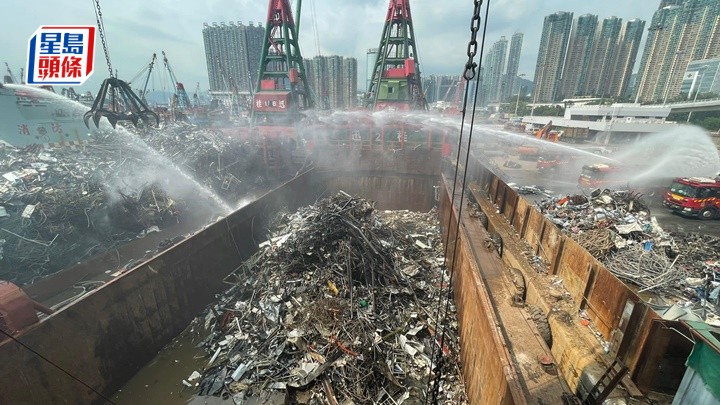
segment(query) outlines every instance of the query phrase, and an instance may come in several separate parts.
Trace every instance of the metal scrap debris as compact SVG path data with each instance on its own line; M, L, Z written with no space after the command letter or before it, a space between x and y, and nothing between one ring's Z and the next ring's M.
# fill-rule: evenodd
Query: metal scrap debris
M115 249L129 241L163 229L196 214L181 190L196 187L204 187L215 193L223 201L232 207L243 198L280 181L274 173L266 173L259 161L263 159L260 141L230 139L210 129L182 124L170 124L162 129L133 129L134 135L123 131L98 131L90 141L80 146L45 148L36 144L20 149L0 144L0 238L4 239L3 253L0 257L0 278L22 285L33 282L98 254ZM202 206L199 198L191 201L195 207ZM159 248L171 246L174 241L165 241ZM178 169L187 173L187 180L178 174Z
M216 130L179 121L165 123L162 128L145 127L137 128L133 127L127 128L152 148L170 159L176 165L187 171L190 176L199 183L210 188L225 201L232 204L245 197L251 192L277 182L277 174L267 171L263 163L263 152L260 140L253 138L241 139L229 137Z
M544 215L594 256L603 262L611 272L624 281L639 287L639 292L650 291L692 301L704 308L707 302L714 303L711 311L718 312L717 300L713 294L720 285L720 238L707 235L677 232L673 233L664 231L650 212L641 195L631 191L605 190L595 190L590 196L578 195L551 198L540 201L537 206ZM703 280L694 286L689 280Z
M405 211L376 211L371 202L342 193L290 214L280 215L277 229L260 246L260 251L235 273L237 281L197 322L211 330L203 345L212 358L197 386L200 395L230 395L238 404L246 399L276 395L292 403L392 403L419 404L424 398L431 371L433 346L445 353L440 393L443 403L467 403L457 364L458 346L454 308L450 308L448 337L441 349L434 328L440 285L447 284L448 274L444 268L436 211L424 214Z
M113 141L110 133L102 133L82 150L66 148L42 149L34 147L18 149L6 145L0 148L0 172L4 173L0 182L0 204L3 214L0 218L0 232L6 241L5 253L0 260L0 278L12 281L21 285L53 273L101 251L111 249L150 229L159 229L178 220L183 205L171 199L158 183L149 183L135 187L110 186L111 179L120 178L141 162L141 158L121 149L120 141Z

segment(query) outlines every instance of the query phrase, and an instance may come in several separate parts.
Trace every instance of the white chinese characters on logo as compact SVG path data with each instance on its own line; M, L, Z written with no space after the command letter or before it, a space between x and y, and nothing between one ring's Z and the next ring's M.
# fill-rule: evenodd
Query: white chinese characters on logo
M27 84L34 85L69 84L78 85L83 84L92 73L93 69L95 26L42 26L29 38L27 73Z

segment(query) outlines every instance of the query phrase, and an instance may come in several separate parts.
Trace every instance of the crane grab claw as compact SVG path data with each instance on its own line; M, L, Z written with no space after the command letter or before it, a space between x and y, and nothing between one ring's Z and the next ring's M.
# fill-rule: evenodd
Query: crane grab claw
M159 116L149 108L145 102L136 95L127 83L113 77L104 80L93 104L90 110L84 114L83 119L87 127L90 128L89 122L91 118L95 126L99 128L99 124L102 117L106 117L111 126L115 128L118 121L131 121L135 127L141 119L146 125L153 125L153 119L155 127L159 125Z

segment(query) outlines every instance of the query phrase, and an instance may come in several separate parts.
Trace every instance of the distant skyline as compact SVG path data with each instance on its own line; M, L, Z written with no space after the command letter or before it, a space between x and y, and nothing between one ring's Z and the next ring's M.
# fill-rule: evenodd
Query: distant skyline
M203 23L234 21L265 23L267 0L153 1L125 0L121 2L101 2L113 68L119 70L121 79L129 80L148 63L152 54L165 50L179 80L189 89L193 89L198 81L203 92L208 89L207 67L205 62L202 31ZM303 57L311 58L319 54L358 58L358 78L365 78L365 50L378 46L389 0L306 0L303 4L300 41ZM568 2L564 0L491 0L486 42L486 50L502 36L509 38L517 31L525 34L518 72L533 80L544 16L560 11L569 11L577 15L591 13L603 18L614 16L627 20L637 18L649 21L660 0L610 0L603 2ZM460 74L467 58L466 54L472 6L470 1L454 4L425 0L410 0L422 74ZM4 74L6 61L17 76L20 68L26 64L27 40L40 25L55 25L66 24L81 25L96 24L92 3L66 1L61 5L56 1L45 0L30 9L26 3L19 0L6 0L3 5L4 10L14 10L11 18L5 20L0 28L0 66ZM96 55L97 63L94 75L81 89L94 92L107 74L103 53L98 40ZM366 83L361 79L357 86L362 90Z

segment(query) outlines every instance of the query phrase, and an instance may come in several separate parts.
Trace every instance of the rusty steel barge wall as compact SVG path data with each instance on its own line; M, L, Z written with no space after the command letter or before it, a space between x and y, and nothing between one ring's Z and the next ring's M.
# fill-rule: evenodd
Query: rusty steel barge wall
M440 183L439 177L441 160L439 150L402 150L396 151L336 149L318 163L318 169L325 174L325 183L329 190L342 190L348 193L376 201L378 208L385 210L407 209L417 211L428 211L435 203L436 188Z
M342 163L348 156L338 155L335 161L303 174L138 266L94 291L75 303L22 332L17 339L108 397L120 388L184 328L224 287L223 278L235 269L257 249L257 244L265 239L268 222L281 209L293 210L342 189L376 201L379 209L410 208L428 211L433 205L433 187L438 181L437 165L427 165L410 175L423 162L439 160L433 152L418 152L399 155L397 164L381 166L382 172L371 171L372 165L387 158L380 151L355 158L356 164L349 168ZM99 396L52 365L10 339L0 343L0 385L0 404L104 403Z
M576 311L585 310L595 326L606 340L614 343L613 351L617 351L617 356L629 367L633 381L644 394L653 389L653 381L665 352L668 348L667 344L656 344L668 339L657 339L659 315L646 304L624 283L612 274L605 266L569 237L565 236L551 221L543 216L534 206L474 158L470 165L469 182L475 182L497 209L501 216L548 266L549 275L555 275L561 278L564 286L572 297ZM557 365L572 388L576 387L584 364L572 354L573 348L571 343L565 347L555 344L552 349L554 357L559 360ZM528 290L528 301L532 300L533 290Z
M261 239L269 217L282 206L292 208L314 200L317 193L317 180L311 173L307 173L278 188L114 280L109 282L71 306L53 315L22 333L17 339L105 395L110 396L151 359L187 325L223 288L222 280L256 249L256 240ZM0 345L0 358L4 359L0 372L0 404L34 403L39 404L62 403L74 404L103 402L97 395L56 368L13 341L7 340Z
M447 251L448 267L454 267L453 284L454 300L456 304L461 351L460 360L469 403L474 404L524 404L526 395L518 381L520 377L514 367L512 359L508 350L509 344L505 339L500 329L500 322L496 317L488 290L471 250L469 238L465 231L464 227L460 227L460 234L456 233L459 212L451 207L451 190L443 186L440 208L440 218L444 241L450 241ZM454 255L454 240L458 237L458 252ZM454 266L450 263L455 256Z

